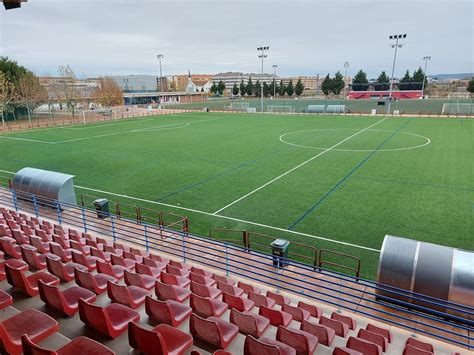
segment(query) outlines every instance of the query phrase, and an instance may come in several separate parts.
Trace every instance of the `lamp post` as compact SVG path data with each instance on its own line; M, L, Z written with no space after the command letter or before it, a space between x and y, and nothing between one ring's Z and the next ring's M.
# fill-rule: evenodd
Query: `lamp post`
M260 83L261 87L261 111L263 114L263 80L264 62L264 58L266 58L268 56L264 53L269 50L269 46L263 46L257 48L257 50L262 52L261 53L258 57L259 58L261 58L261 66L262 82Z
M422 98L424 98L424 94L425 84L427 73L427 64L430 59L431 61L431 56L424 56L423 59L425 61L424 72L422 87Z
M349 62L347 61L345 62L344 63L345 72L344 77L344 83L347 77L347 73L349 66ZM347 98L347 93L346 96Z
M391 47L395 49L394 52L394 56L391 75L390 79L389 94L389 100L388 104L387 115L390 115L391 104L392 100L393 84L394 73L396 62L397 54L397 50L403 46L403 44L399 44L399 40L401 39L405 39L407 36L407 34L400 34L398 35L390 35L389 38L391 40L395 40L395 44L392 44Z
M273 81L274 81L273 83L274 93L273 97L275 100L276 96L276 69L279 67L275 64L273 65L272 66L274 71L273 75L274 79Z
M161 104L165 103L164 102L163 85L162 68L162 64L163 54L159 54L158 53L157 58L159 61L160 73L160 77L161 95Z

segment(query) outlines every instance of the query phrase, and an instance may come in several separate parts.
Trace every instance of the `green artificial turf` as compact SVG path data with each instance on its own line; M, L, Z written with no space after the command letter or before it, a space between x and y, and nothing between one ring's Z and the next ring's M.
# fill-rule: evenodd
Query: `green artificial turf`
M191 232L208 235L211 227L243 229L356 256L362 260L362 277L375 278L379 253L356 246L379 250L386 233L470 250L474 250L474 120L456 119L358 117L201 113L185 113L155 117L14 133L0 136L0 170L14 172L27 166L73 174L78 197L83 193L89 208L92 197L106 197L112 200L187 215ZM157 204L117 197L83 188L106 191L152 201ZM292 243L290 252L311 256L313 250ZM218 238L234 238L237 244L242 238L236 233L219 233ZM352 260L332 257L347 265L354 265ZM269 244L266 239L254 237L255 242ZM164 204L196 210L190 211L158 204ZM357 245L337 244L331 240Z

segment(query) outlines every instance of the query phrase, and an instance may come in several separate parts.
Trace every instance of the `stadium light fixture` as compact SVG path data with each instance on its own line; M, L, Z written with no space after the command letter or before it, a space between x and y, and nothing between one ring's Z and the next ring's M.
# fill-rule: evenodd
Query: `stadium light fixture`
M273 97L275 100L276 96L276 70L278 67L278 65L274 64L272 66L274 71L273 76L274 77L273 82L274 93Z
M393 85L394 74L396 62L398 48L400 48L404 45L399 43L399 40L404 39L406 39L407 35L408 34L400 34L398 35L391 35L390 34L389 39L393 41L394 39L395 43L390 45L392 46L390 47L394 48L394 56L391 75L390 79L389 94L389 99L387 111L387 115L390 115L391 105L392 101Z
M422 98L424 98L424 94L425 84L427 73L427 64L430 59L431 61L431 56L424 56L423 59L425 61L424 72L422 87Z
M161 100L160 104L163 105L164 103L163 83L162 70L162 60L164 57L164 55L163 54L159 54L158 53L157 58L159 61L160 73L160 77L161 95Z
M262 81L260 82L261 88L261 111L263 114L263 80L264 62L264 58L267 58L267 55L264 53L269 50L269 46L261 46L256 48L258 49L256 50L261 51L261 54L257 57L260 58L261 58L261 72L262 76L261 77Z

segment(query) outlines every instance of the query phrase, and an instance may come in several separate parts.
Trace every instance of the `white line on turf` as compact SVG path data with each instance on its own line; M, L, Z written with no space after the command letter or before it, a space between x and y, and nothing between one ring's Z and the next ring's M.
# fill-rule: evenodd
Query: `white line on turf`
M321 152L280 175L237 199L223 207L213 213L213 215L216 215L224 210L246 198L278 180L305 165L325 154L338 146L356 136L385 121L389 117L386 117L373 124L363 129L362 129Z

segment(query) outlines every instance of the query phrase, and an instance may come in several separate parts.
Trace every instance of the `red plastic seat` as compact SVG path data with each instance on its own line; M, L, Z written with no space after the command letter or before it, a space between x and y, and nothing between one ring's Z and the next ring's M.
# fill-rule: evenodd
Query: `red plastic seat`
M382 354L382 350L380 346L368 341L354 337L350 336L348 340L346 346L347 348L355 350L360 352L365 355L380 355Z
M276 301L263 295L252 292L254 291L249 291L251 292L248 292L248 299L252 300L254 302L257 307L264 306L271 308L275 305Z
M206 286L195 282L191 282L191 286L190 288L192 293L202 297L207 297L211 298L216 299L220 297L222 293L222 291L212 286Z
M5 254L17 259L21 259L22 257L20 246L18 246L13 238L7 237L2 237L0 240L1 245L2 249L5 253Z
M432 344L420 341L411 337L409 338L408 338L405 344L406 345L410 345L424 351L431 352L433 353L434 352L434 348Z
M43 242L40 237L35 236L31 236L29 237L30 241L30 244L38 250L36 251L42 254L51 252L50 251L49 242Z
M84 255L88 256L92 253L90 251L91 247L89 246L85 246L85 239L83 243L83 245L81 242L71 239L70 242L70 247L75 250Z
M247 336L244 343L244 349L243 353L246 355L296 355L295 349L285 344L275 340L265 337L261 337L260 339L256 339L252 336Z
M150 253L147 251L137 248L131 246L130 249L130 253L132 253L136 255L137 256L145 257L149 257Z
M142 264L153 267L159 268L163 270L165 269L168 263L167 261L159 261L162 260L161 257L160 260L159 260L151 258L143 258Z
M48 271L53 275L57 277L61 280L67 282L74 280L74 269L77 268L83 271L87 270L87 268L81 265L75 263L71 263L63 264L59 257L52 258L49 255L46 259L47 267Z
M41 270L45 269L47 265L46 260L47 256L59 259L59 257L58 257L53 254L45 253L47 254L40 254L36 252L36 248L30 245L23 244L22 246L21 244L21 252L23 256L23 260L27 262L30 266L36 269Z
M288 304L283 304L282 308L281 309L286 312L290 314L291 314L293 319L299 322L306 320L310 317L310 315L309 311L302 309L298 307L292 306Z
M61 291L58 286L50 286L39 280L38 285L40 297L46 305L50 306L63 313L68 316L73 316L78 310L78 301L80 298L93 303L96 299L95 293L79 286L72 286Z
M129 259L134 261L137 263L142 263L143 259L143 256L134 254L134 253L127 251L124 250L123 252L123 256L125 259Z
M335 312L334 311L331 315L331 319L340 321L348 325L350 330L355 330L357 326L357 324L356 320L348 316L345 316L339 313Z
M97 267L97 272L105 274L113 277L117 280L123 279L124 275L125 267L118 265L112 265L104 261L102 261L98 259L96 263Z
M53 242L59 245L64 249L69 249L73 250L70 247L70 242L66 238L62 236L57 234L56 232L56 230L52 236L52 238Z
M96 274L92 274L86 270L80 270L76 268L74 271L75 281L78 285L86 289L90 290L96 294L101 294L107 290L107 282L116 280L116 278L112 276L100 273Z
M89 256L85 254L83 254L75 250L75 251L72 252L72 258L73 262L84 266L90 271L94 271L97 267L97 263L98 261L102 261L103 260L94 256Z
M35 309L28 309L0 322L0 337L4 347L9 354L20 354L23 352L21 342L21 336L26 335L34 342L40 342L59 330L59 326L58 322L49 316Z
M388 329L382 328L369 323L368 323L366 327L366 330L370 331L370 332L384 336L387 339L388 343L391 343L393 339L393 336L390 330Z
M96 341L86 337L82 336L75 338L55 351L44 348L32 342L25 334L21 338L24 355L67 355L88 354L115 355L115 353L105 346Z
M272 309L262 305L259 310L259 314L269 319L271 324L274 326L278 326L282 325L286 327L292 320L292 316L288 313L280 310Z
M213 273L200 268L198 268L194 266L191 267L191 272L205 277L212 278Z
M175 275L170 274L165 272L162 272L160 278L163 283L174 285L182 287L186 287L190 285L191 281L186 277Z
M191 267L182 262L180 262L173 260L169 260L168 265L175 267L177 267L185 271L191 271Z
M409 344L405 345L402 355L433 355L434 353L429 351L425 351ZM460 353L455 353L455 355L458 354Z
M276 293L271 291L267 291L266 294L267 297L272 299L275 300L276 304L281 305L286 304L290 304L290 299L278 293Z
M189 275L189 279L194 282L207 286L213 286L217 283L216 282L214 279L198 274L191 272Z
M38 229L37 227L36 232L36 236L41 239L42 242L46 243L51 241L51 233L48 231L43 230L43 229ZM41 228L41 226L39 227Z
M301 355L306 354L313 354L318 344L318 338L311 334L301 330L294 328L286 328L279 325L276 336L276 340L286 344L290 346L296 350L296 353Z
M334 330L336 335L345 338L347 335L349 330L349 326L341 321L330 319L322 315L319 319L319 324L320 324L333 329Z
M162 270L162 269L146 265L142 264L136 264L135 266L135 270L138 274L151 276L155 278L159 278L161 274Z
M4 236L8 237L12 237L12 235L11 231L8 226L6 226L2 224L0 224L0 237L4 237Z
M217 284L217 288L223 292L236 296L240 296L244 294L244 290L236 286L231 285L226 283L220 282L218 280Z
M229 318L230 322L238 326L240 333L247 335L251 335L256 338L260 338L267 328L269 327L270 323L269 319L251 312L246 311L240 312L235 309L231 309Z
M124 274L124 278L125 284L129 286L131 285L143 288L143 289L150 290L154 288L156 280L156 278L152 277L152 276L129 272L130 271L125 270Z
M302 301L299 301L298 303L298 307L309 312L310 316L314 317L315 318L319 318L322 314L322 310L316 306L311 304L306 303Z
M216 317L210 317L206 319L200 317L192 313L189 326L191 334L195 337L200 339L205 342L213 345L224 350L231 343L238 333L239 328L235 325L231 323Z
M363 339L376 344L380 346L381 347L383 352L385 352L388 347L388 340L383 336L379 334L373 333L365 329L359 329L357 336L357 338Z
M20 226L22 231L24 232L24 234L28 236L28 237L34 235L33 229L32 229L30 225L26 224L24 224Z
M66 248L68 249L64 249L60 244L52 242L48 245L50 245L50 251L55 255L60 257L63 263L64 262L70 262L72 259L72 249Z
M13 298L6 292L2 290L0 290L0 310L2 310L12 305L13 303Z
M332 355L363 355L361 352L351 349L344 347L335 347L332 353Z
M166 267L166 272L173 275L182 276L188 278L190 273L190 271L176 267L172 266L168 264Z
M314 335L318 338L318 342L326 346L330 346L332 343L335 336L335 330L326 326L309 322L310 321L303 320L301 324L300 329L306 332Z
M244 293L248 294L249 292L253 292L257 294L261 294L261 289L258 288L258 287L239 281L237 285L240 288L244 290Z
M141 353L148 355L170 354L175 355L180 355L185 353L193 344L193 338L189 335L175 328L165 324L160 324L152 329L146 329L135 323L130 322L128 326L129 344L135 349L139 349Z
M136 261L129 259L113 254L111 254L111 259L112 265L118 265L123 267L129 270L129 271L133 271L135 268Z
M125 250L128 251L130 250L129 247L122 243L114 242L113 245L115 249Z
M191 292L190 290L179 286L166 284L156 280L155 285L155 293L158 298L162 300L173 300L179 302L183 302L189 298L190 298Z
M13 237L19 245L28 244L28 246L30 242L28 237L23 231L19 230L14 230L12 231Z
M93 305L81 299L79 301L79 312L81 321L90 327L113 338L115 338L127 330L127 326L129 322L139 321L140 317L139 313L128 307L117 303L113 303L104 307L97 305Z
M214 299L201 297L193 293L192 292L190 300L190 305L194 313L201 317L206 318L212 316L219 317L226 312L228 308L227 304L221 301Z
M38 288L38 281L40 280L49 285L55 286L59 284L59 279L52 275L47 272L41 271L26 276L23 271L19 269L10 267L7 263L5 269L8 282L15 288L20 290L32 297L36 296L39 293Z
M149 296L146 297L145 306L146 314L151 318L159 322L176 327L180 326L185 320L189 318L192 312L191 307L182 304L176 301L170 300L163 301L154 299Z
M249 311L253 308L255 304L253 301L243 297L237 296L232 295L225 292L223 294L223 302L227 303L230 309L236 309L241 312L248 311Z
M124 255L123 254L123 250L119 249L115 249L113 246L106 244L104 244L103 247L103 251L112 254L120 256Z
M116 284L115 282L109 281L107 284L107 289L108 297L113 301L129 307L133 309L137 308L145 302L146 295L150 295L148 291L140 287L134 286L129 286Z

